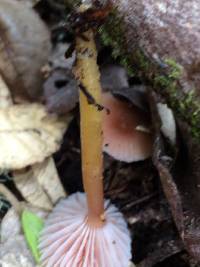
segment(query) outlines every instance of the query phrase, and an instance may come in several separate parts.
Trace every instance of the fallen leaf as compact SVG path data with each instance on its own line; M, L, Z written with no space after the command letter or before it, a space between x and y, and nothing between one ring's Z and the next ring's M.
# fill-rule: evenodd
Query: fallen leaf
M41 185L43 189L46 193L53 204L56 204L59 199L62 198L66 197L66 194L60 181L56 167L53 158L48 158L41 164L37 164L34 166L33 167L33 171L38 180L39 184Z
M14 171L13 173L14 177L14 181L16 186L26 200L32 205L43 209L50 210L59 198L66 196L60 181L53 158L48 158L41 163L32 165L29 169L23 169L19 171ZM8 107L12 105L12 100L7 86L0 76L0 108L4 108ZM49 181L52 184L49 188Z
M28 169L24 169L17 171L13 172L13 176L14 182L17 188L20 192L26 201L36 207L41 208L45 210L50 210L54 207L51 201L48 196L39 183L37 177L34 173L34 164L32 167ZM49 179L49 177L46 178ZM42 162L41 165L43 164Z
M39 217L35 214L27 210L23 211L21 220L22 222L23 232L24 230L26 240L34 258L37 263L39 262L40 257L40 253L38 247L38 241L39 235L44 226L44 221Z
M4 108L8 107L12 105L12 98L9 90L8 89L8 88L5 82L1 76L0 74L0 108Z
M173 145L176 143L176 124L174 116L172 111L167 105L167 104L158 103L157 106L158 112L162 123L161 128L162 133L164 134L166 138L168 138Z
M42 93L42 85L43 79L41 71L42 66L47 62L51 49L50 34L48 29L38 15L34 10L26 6L23 2L10 0L1 0L0 4L0 74L3 76L11 91L12 96L16 99L20 97L24 97L33 99L37 99Z
M67 196L60 181L54 161L52 158L48 158L41 163L39 163L34 165L28 170L25 169L13 172L14 180L16 186L23 196L28 202L34 206L47 210L51 210L56 202L61 198Z
M3 169L19 169L38 162L42 162L47 157L59 149L67 124L70 120L70 116L63 118L59 118L53 115L48 114L43 106L38 104L25 104L23 105L16 105L0 110L0 119L1 123L0 128L0 144L1 148L0 159L0 167Z

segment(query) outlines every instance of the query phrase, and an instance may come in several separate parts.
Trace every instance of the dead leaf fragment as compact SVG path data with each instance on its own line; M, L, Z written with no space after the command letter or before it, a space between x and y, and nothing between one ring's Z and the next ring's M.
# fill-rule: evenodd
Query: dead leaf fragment
M42 92L42 81L43 79L41 71L42 66L47 62L51 49L50 34L47 28L34 10L24 4L23 2L10 0L1 0L0 3L0 74L2 75L9 87L13 96L17 98L18 96L27 97L34 99L38 98Z
M25 169L21 171L16 171L13 173L16 186L23 196L28 202L34 206L47 210L51 210L56 202L61 198L66 196L66 195L60 181L55 165L53 158L49 158L44 161L40 163L34 165L28 170Z
M10 92L8 89L8 88L5 82L1 76L0 74L0 108L5 108L12 105L12 100Z
M59 118L54 115L49 115L43 106L38 104L25 104L23 105L15 105L8 108L0 110L0 144L1 148L0 157L0 167L4 169L19 169L42 161L53 153L58 150L68 122L69 122L70 118Z
M158 103L157 106L158 112L162 123L161 130L164 135L168 138L173 145L175 144L176 140L176 124L172 110L167 106L167 104Z
M53 204L57 204L55 203L61 198L66 197L66 194L60 181L58 174L53 158L48 158L41 164L37 164L34 166L33 167L34 173L43 189L46 193Z
M30 170L23 169L22 171L16 172L14 174L14 181L17 188L20 192L27 202L37 207L47 210L52 210L53 206L50 200L47 195L43 190L41 186L38 182L37 177L35 177L33 168L28 169Z

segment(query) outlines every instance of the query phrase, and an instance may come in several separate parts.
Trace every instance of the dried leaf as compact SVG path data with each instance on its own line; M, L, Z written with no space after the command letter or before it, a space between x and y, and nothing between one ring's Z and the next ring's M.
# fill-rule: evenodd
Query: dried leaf
M66 129L66 125L70 118L58 118L55 116L47 114L44 107L38 104L26 104L24 105L15 105L6 109L0 110L0 119L1 123L0 128L0 144L1 148L0 159L0 167L4 169L19 169L38 162L42 162L47 157L59 149L60 144L64 133Z
M43 79L41 71L41 67L47 62L51 47L50 38L50 34L47 28L34 10L26 6L23 2L10 0L1 0L0 5L0 72L11 90L12 95L16 98L19 96L32 98L35 99L42 94L42 81Z
M43 228L44 224L43 220L35 214L26 210L22 213L22 226L25 234L26 240L33 255L36 262L38 263L40 258L40 253L38 247L38 238L40 233Z
M157 106L159 115L161 119L162 123L161 130L165 136L165 137L169 139L172 144L174 145L176 141L176 124L172 110L167 106L167 104L158 103Z
M13 172L14 180L16 186L26 201L36 207L42 208L42 209L46 210L50 210L54 207L51 201L48 196L39 183L37 177L34 172L34 168L35 164L29 169L27 170L25 169L18 171ZM43 164L42 162L41 165ZM48 176L47 179L49 178Z
M16 170L14 173L14 180L17 187L25 199L34 206L45 209L50 210L55 202L60 198L65 196L65 193L59 179L58 175L53 159L49 158L40 164L36 164L27 170L28 169L24 169L17 172ZM12 100L10 96L9 91L6 85L0 76L0 96L1 98L0 107L8 107L12 105ZM51 186L49 188L49 181L51 182ZM9 226L9 223L5 224Z
M16 186L23 196L28 202L34 206L47 210L51 210L56 202L61 198L66 196L66 195L60 181L54 161L51 157L41 163L33 165L30 169L26 170L27 169L13 172L14 177L14 181Z
M7 87L6 83L5 82L1 76L0 74L0 108L4 108L8 107L12 105L12 100L10 92Z
M44 162L37 164L33 165L30 169L24 169L17 172L16 170L14 173L14 180L17 187L25 199L34 206L45 209L50 210L58 199L65 196L65 193L59 179L55 164L52 158L48 158ZM12 101L9 90L1 77L0 78L0 108L4 108L8 107L12 105ZM49 188L49 181L51 182L51 186Z
M66 197L66 194L60 181L58 174L53 158L48 158L50 159L46 159L42 164L38 164L33 167L34 173L37 178L39 183L42 187L43 189L46 193L53 204L57 204L55 203L61 198Z

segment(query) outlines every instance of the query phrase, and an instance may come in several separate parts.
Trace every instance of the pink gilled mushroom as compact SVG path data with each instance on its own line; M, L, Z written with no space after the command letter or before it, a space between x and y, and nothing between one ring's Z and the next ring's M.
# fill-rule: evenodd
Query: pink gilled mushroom
M103 93L103 104L110 112L104 112L103 119L103 151L118 160L126 162L133 162L146 159L151 155L152 149L152 136L148 130L149 124L145 113L134 106L113 96L108 92Z
M126 223L121 213L112 205L110 205L108 200L104 201L105 209L105 214L106 222L104 226L97 228L88 221L88 211L85 193L77 193L67 197L69 199L61 200L49 217L46 223L45 229L42 234L40 245L42 256L41 258L42 266L49 267L128 267L128 261L131 257L130 246L130 238Z
M80 90L81 138L82 166L83 183L86 194L80 193L73 194L66 199L60 201L48 218L39 240L39 247L41 251L41 265L47 267L128 267L131 256L131 240L127 225L121 213L112 205L108 201L104 201L103 188L103 179L102 134L102 111L97 105L89 103L86 95ZM76 69L78 77L82 87L86 87L88 94L92 96L98 104L101 104L101 87L99 83L99 71L96 63L97 55L93 36L93 32L90 30L84 33L85 39L81 38L77 38L77 64Z

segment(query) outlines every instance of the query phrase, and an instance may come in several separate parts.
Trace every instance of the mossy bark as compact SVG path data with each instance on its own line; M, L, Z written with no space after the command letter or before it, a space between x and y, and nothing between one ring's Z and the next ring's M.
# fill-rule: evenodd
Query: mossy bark
M151 109L155 133L155 140L153 158L156 167L160 174L161 180L165 194L171 207L172 213L181 237L187 249L193 257L200 261L200 245L199 210L198 206L199 200L200 190L199 186L200 182L200 111L200 40L200 6L197 0L139 0L110 0L115 8L109 16L104 24L99 29L99 34L104 45L112 47L112 54L128 71L130 75L140 77L143 83L150 86L156 93L156 100ZM160 124L158 115L156 109L156 104L160 99L165 101L173 110L176 115L177 123L182 136L178 141L176 149L172 149L174 156L163 149L170 146L160 133ZM167 159L173 159L173 163Z
M175 59L171 58L167 58L162 62L156 62L151 60L139 46L132 52L128 46L129 39L127 41L126 31L126 27L124 24L124 19L116 9L115 9L104 24L99 30L100 37L104 45L113 47L112 54L114 58L118 59L121 64L126 67L128 73L132 76L139 76L143 82L151 86L158 94L162 95L168 104L179 118L187 123L191 133L195 141L200 143L200 101L195 88L191 88L188 92L184 91L182 86L184 83L184 67L177 63Z

